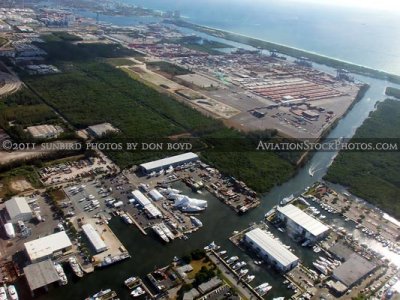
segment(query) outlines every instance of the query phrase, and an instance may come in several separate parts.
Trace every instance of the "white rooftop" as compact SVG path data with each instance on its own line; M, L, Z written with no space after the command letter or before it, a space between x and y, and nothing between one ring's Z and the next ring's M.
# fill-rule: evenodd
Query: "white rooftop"
M98 253L106 250L108 248L107 247L104 241L103 241L98 233L91 224L84 224L83 226L82 224L82 229L96 251Z
M142 194L139 190L135 190L131 192L133 193L132 194L136 201L137 201L144 207L152 203L151 202L143 193Z
M150 191L149 194L155 202L156 201L157 201L164 198L164 197L158 190L154 189Z
M198 159L198 155L195 154L195 153L190 152L186 153L158 160L142 164L140 166L146 170L151 170L159 168L168 167L171 165L174 165L181 162Z
M250 231L245 234L247 238L260 248L267 253L283 266L288 266L297 261L298 261L298 257L288 250L283 245L280 241L276 240L267 234L267 232L259 228L257 228Z
M30 214L33 212L27 202L25 197L13 197L5 203L7 211L11 219L13 219L19 215L22 214Z
M325 225L316 219L306 213L302 210L295 206L291 204L285 206L281 207L278 206L277 210L288 218L294 222L299 226L303 228L314 236L318 236L323 233L330 229Z
M162 217L162 214L160 210L152 204L148 205L145 208L150 215L155 218L158 217Z
M72 246L71 242L65 231L61 231L56 233L28 242L24 244L26 251L31 260L34 261L41 258L46 257L56 252L61 250Z

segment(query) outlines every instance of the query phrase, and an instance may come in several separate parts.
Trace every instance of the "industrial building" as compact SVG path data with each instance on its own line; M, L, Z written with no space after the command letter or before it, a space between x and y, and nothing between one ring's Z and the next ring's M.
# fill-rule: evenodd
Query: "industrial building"
M107 250L108 249L107 246L100 236L91 224L86 224L82 226L82 229L88 239L96 252L97 253L99 253Z
M98 124L90 126L86 129L87 133L94 137L97 138L101 137L108 133L118 132L118 130L109 123L100 123L102 124Z
M329 228L325 225L316 219L306 213L302 210L291 204L282 207L278 206L277 211L277 216L281 221L285 222L289 233L290 234L297 237L301 237L310 241L315 242L324 237L328 234Z
M33 298L34 294L34 291L40 288L44 288L47 290L47 286L51 284L60 280L59 276L56 270L52 261L49 259L44 261L26 266L23 270L29 287Z
M171 166L174 167L187 163L192 162L199 160L199 156L191 152L190 152L182 154L170 157L146 163L140 165L141 170L146 174L147 174L165 169Z
M299 263L299 258L287 249L286 249L282 243L272 237L265 231L259 228L256 228L246 233L243 239L246 245L247 245L259 255L264 260L269 263L275 267L280 271L285 272L289 271L295 267Z
M152 201L158 201L164 199L164 197L160 192L155 189L154 189L149 192L150 197L154 200Z
M19 221L29 221L32 217L32 211L25 198L26 197L18 197L16 196L7 201L5 204L6 209L10 219L10 222L15 224Z
M24 243L25 250L29 258L32 263L39 262L57 255L58 253L61 254L72 249L72 244L70 240L65 231L61 231L32 241Z
M26 130L33 138L42 139L46 139L55 138L59 136L64 130L59 126L55 125L39 125L35 126L30 126L26 128Z
M138 190L135 190L131 192L135 202L136 201L144 210L149 218L161 218L162 214L160 210L152 204L152 202L142 193Z
M373 263L367 260L359 255L355 253L350 256L348 260L336 268L333 272L332 277L337 280L343 284L348 288L350 288L359 283L375 270L377 266Z

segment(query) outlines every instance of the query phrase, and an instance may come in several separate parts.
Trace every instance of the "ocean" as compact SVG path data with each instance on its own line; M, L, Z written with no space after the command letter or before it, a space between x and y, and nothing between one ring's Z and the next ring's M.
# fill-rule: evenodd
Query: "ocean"
M400 75L400 10L380 10L367 8L327 5L289 0L274 1L270 0L133 0L124 0L124 2L164 11L171 10L179 10L185 20L198 24L213 27L238 33L265 40L299 48L354 63Z

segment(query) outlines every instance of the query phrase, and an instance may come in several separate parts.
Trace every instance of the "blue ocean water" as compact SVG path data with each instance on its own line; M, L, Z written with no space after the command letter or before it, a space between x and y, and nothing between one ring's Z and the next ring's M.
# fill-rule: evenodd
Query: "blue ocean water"
M270 0L124 0L125 2L149 8L163 10L179 10L182 16L191 22L234 32L303 49L358 64L386 71L400 75L400 11L382 10L375 10L367 8L355 8L285 0L274 1Z

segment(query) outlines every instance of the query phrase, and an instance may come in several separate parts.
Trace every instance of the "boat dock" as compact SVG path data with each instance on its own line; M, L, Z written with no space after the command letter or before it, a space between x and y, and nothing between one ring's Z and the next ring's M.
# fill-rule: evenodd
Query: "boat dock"
M250 284L243 280L243 278L239 277L235 271L231 267L217 252L213 250L207 251L207 256L213 263L217 265L218 269L223 273L224 277L228 280L230 285L234 287L245 299L258 299L262 300L264 298L258 294Z
M147 235L147 232L145 230L136 220L129 212L125 211L125 212L128 216L133 222L136 227L140 230L143 235Z
M140 287L144 288L143 289L146 293L151 299L155 299L157 295L154 295L149 289L143 282L139 277L138 280L133 283L132 283L130 287L128 285L127 287L131 290L140 286Z
M111 292L104 295L99 298L102 300L111 300L116 299L114 300L118 299L117 294L115 291L111 291Z
M140 278L135 279L137 280L127 283L125 283L125 286L128 287L129 290L133 289L140 285L142 282Z
M99 295L96 294L90 297L86 298L86 300L118 300L119 298L116 292L112 290L106 290L105 291L101 291L97 294L101 294Z

